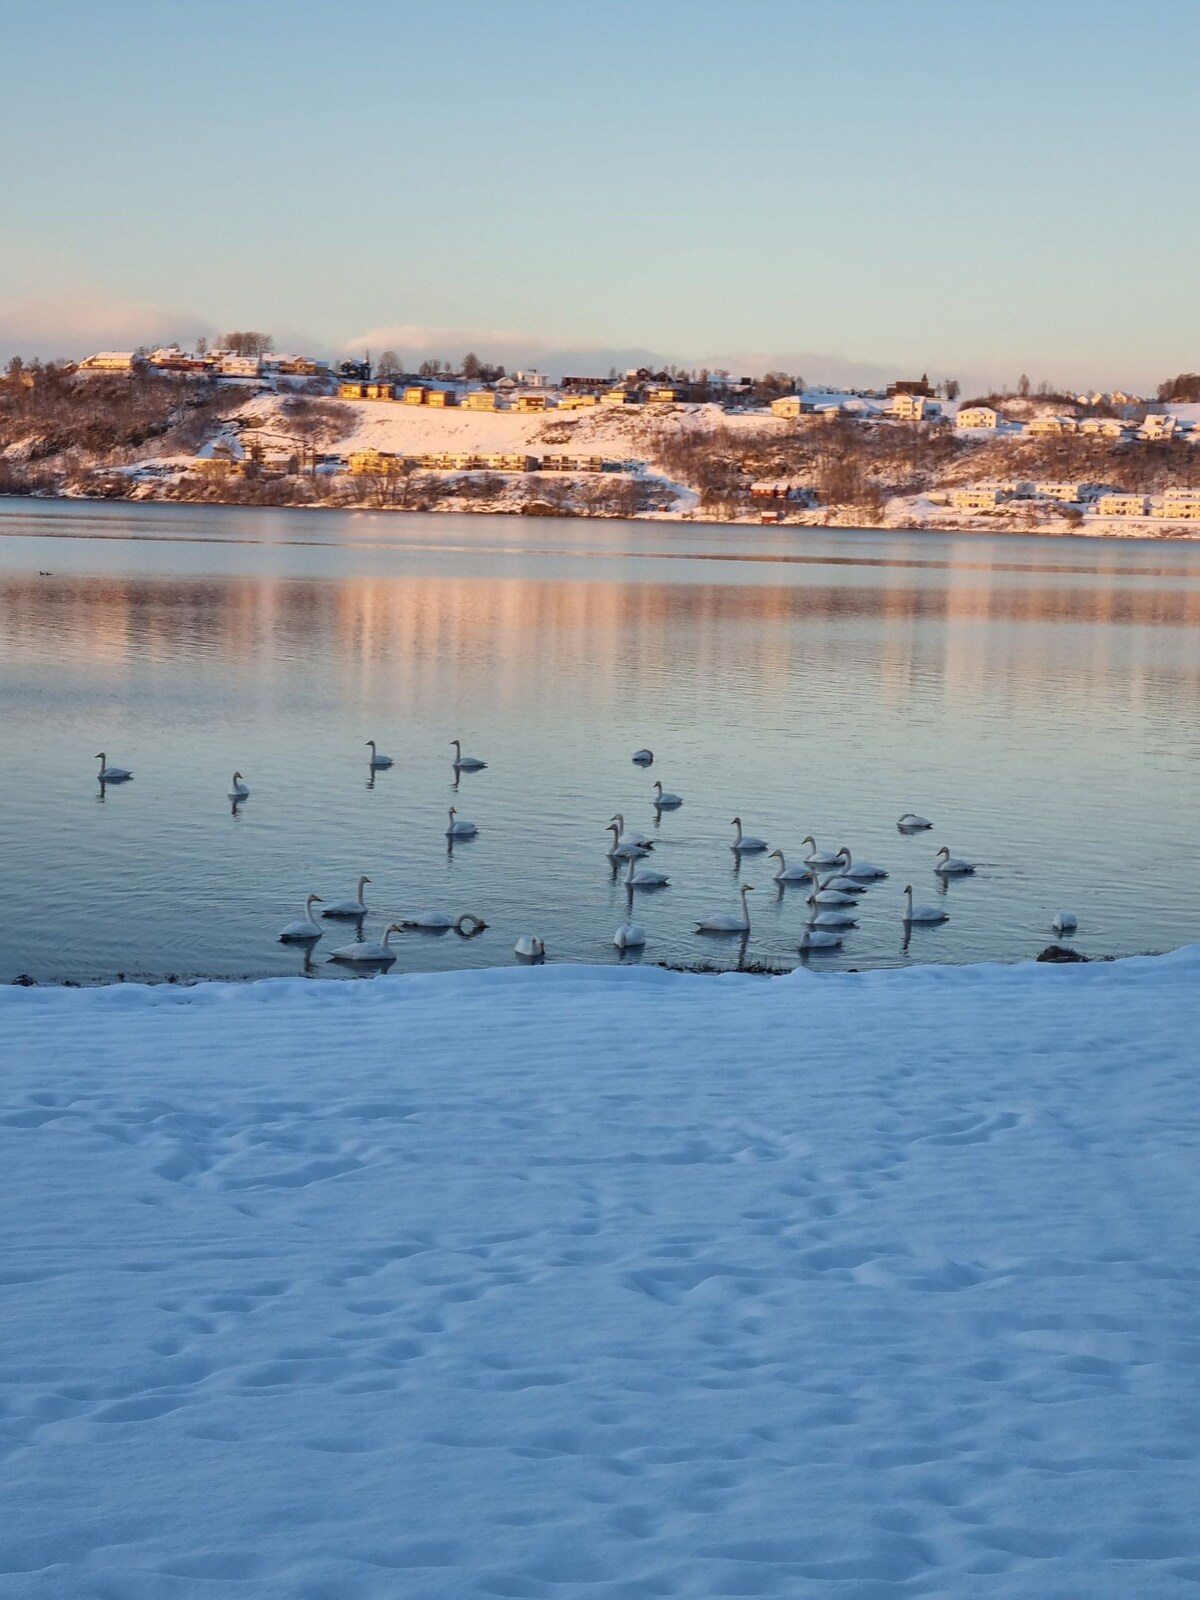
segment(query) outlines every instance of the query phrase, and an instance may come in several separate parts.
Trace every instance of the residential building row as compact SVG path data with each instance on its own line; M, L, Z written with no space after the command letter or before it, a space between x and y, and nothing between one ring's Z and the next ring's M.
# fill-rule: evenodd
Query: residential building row
M1200 520L1200 488L1180 487L1168 488L1158 497L1109 489L1100 485L1072 482L1045 482L995 481L956 489L950 492L950 504L957 510L968 512L990 512L1016 501L1047 501L1089 507L1098 515L1106 517L1154 517L1172 520Z

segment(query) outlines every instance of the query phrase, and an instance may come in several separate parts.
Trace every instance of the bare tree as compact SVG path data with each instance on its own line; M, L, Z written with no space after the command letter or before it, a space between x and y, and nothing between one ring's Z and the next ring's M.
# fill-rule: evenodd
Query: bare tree
M224 347L239 356L252 357L261 356L271 351L273 347L273 337L269 334L253 330L241 330L227 333L222 336L222 343Z
M400 359L396 351L389 349L382 352L377 362L375 372L376 378L382 381L392 380L402 375L403 369Z

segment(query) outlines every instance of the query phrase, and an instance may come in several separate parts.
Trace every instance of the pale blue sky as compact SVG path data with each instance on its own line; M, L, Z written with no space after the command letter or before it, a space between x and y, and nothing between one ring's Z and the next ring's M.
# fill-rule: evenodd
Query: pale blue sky
M0 350L45 355L234 325L272 328L280 340L332 351L360 342L457 357L468 344L502 359L603 367L639 349L684 362L801 366L809 378L908 371L1141 386L1200 361L1195 63L1200 57L1200 5L1181 0L1146 7L1109 0L856 0L729 0L453 0L423 3L210 0L200 7L151 0L0 0L6 125L22 146L5 152L0 260Z

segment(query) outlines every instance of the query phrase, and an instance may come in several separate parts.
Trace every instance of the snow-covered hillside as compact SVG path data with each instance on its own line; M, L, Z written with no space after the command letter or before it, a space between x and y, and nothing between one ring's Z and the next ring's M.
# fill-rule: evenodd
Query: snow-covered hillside
M5 1103L0 1119L5 1315L0 1328L0 1595L29 1600L284 1600L730 1596L1120 1600L1194 1596L1200 1568L1197 1088L1194 1055L1200 949L1109 965L921 970L768 980L558 967L326 984L0 991Z

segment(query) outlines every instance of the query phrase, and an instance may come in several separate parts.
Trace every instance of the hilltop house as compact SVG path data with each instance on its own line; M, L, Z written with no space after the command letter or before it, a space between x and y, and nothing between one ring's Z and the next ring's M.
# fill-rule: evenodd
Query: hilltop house
M132 374L140 365L139 359L134 352L120 352L104 351L95 354L83 360L78 367L82 371Z
M1120 440L1125 436L1126 429L1119 419L1102 417L1089 417L1079 423L1079 432L1086 435Z
M1151 413L1144 418L1140 431L1143 438L1150 440L1168 439L1174 437L1179 430L1178 418L1170 414L1155 414Z
M955 421L957 429L988 430L995 431L1001 420L999 413L993 408L985 406L974 406L959 409Z
M1075 418L1062 415L1050 415L1035 418L1027 424L1026 433L1031 436L1060 436L1077 432L1078 424Z
M898 388L892 399L888 415L899 421L920 422L929 420L940 415L940 406L924 393Z

